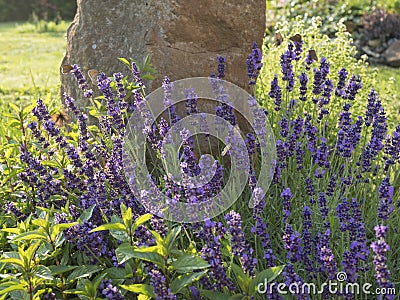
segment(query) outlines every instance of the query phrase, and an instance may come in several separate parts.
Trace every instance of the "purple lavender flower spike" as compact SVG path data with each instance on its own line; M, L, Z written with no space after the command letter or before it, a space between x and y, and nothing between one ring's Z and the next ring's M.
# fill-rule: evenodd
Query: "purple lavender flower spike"
M153 288L156 296L156 300L172 300L176 299L176 296L172 294L170 289L167 286L166 278L165 277L159 270L155 269L151 269L149 272L150 277L150 281Z
M392 185L390 183L390 179L389 177L385 177L382 181L382 182L379 188L379 198L380 200L378 210L378 218L379 218L383 220L388 220L390 216L394 209L393 202L393 193L394 189Z
M266 267L268 268L274 266L274 261L275 257L271 248L269 235L267 231L267 226L262 217L262 212L266 205L266 203L263 196L262 198L263 193L262 189L257 187L253 191L254 198L254 202L257 203L254 208L253 217L255 224L250 231L259 237L261 241L261 244L264 250L264 255L263 257L266 261Z
M217 56L218 68L218 77L219 79L223 79L225 76L225 71L226 57L224 56Z
M308 291L308 289L304 284L304 282L302 278L296 273L292 264L288 264L285 268L283 275L285 279L285 282L286 286L294 286L298 287L298 290L295 290L295 296L299 299L306 300L310 299L308 295L310 291Z
M232 237L231 236L232 253L238 256L242 265L243 271L253 277L257 263L257 259L252 257L253 250L247 243L245 239L244 233L242 229L242 222L240 214L232 211L225 215L225 219L228 225L228 230Z
M253 42L252 47L252 51L250 55L248 55L247 60L247 69L249 80L249 85L251 86L255 84L260 71L262 67L262 62L261 64L262 57L262 53L258 46L256 42Z
M289 43L288 48L288 49L285 53L281 55L280 61L281 65L281 69L283 76L282 75L282 80L286 81L286 90L290 92L291 91L292 91L294 87L295 79L293 69L292 61L295 60L296 56L295 52L293 50L293 43Z
M78 83L80 89L84 92L84 96L89 98L90 97L93 95L93 91L88 87L87 81L80 68L77 64L74 64L73 67L72 72Z
M373 242L370 246L375 254L374 257L373 262L375 266L375 277L380 288L389 289L394 289L394 284L390 281L390 277L391 273L386 264L387 260L386 253L390 250L390 246L386 243L385 239L387 231L387 227L382 225L378 225L373 229L375 229L377 241ZM386 294L383 299L394 299L395 295Z
M300 95L299 100L304 101L308 100L307 99L306 95L307 91L307 87L308 79L307 75L304 71L303 73L301 73L299 77L300 87Z
M282 96L281 89L279 86L278 81L278 77L275 73L274 78L271 82L271 89L269 93L268 94L273 100L274 98L275 110L278 111L279 111L281 107L282 100Z
M348 74L345 68L343 68L338 71L339 78L335 91L335 95L338 96L344 96L344 93L343 88L345 87L346 81Z
M290 262L294 263L301 260L303 253L303 249L301 245L301 236L299 232L293 230L292 226L290 224L286 223L285 229L285 233L282 238L284 246L284 249L287 250L287 258Z
M284 216L283 218L283 222L286 223L290 215L291 205L291 200L293 196L291 192L290 188L286 188L280 195L282 199L283 209Z

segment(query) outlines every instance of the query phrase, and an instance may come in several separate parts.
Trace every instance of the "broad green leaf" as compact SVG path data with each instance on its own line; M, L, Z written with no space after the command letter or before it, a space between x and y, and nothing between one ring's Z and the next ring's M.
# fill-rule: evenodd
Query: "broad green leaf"
M0 290L0 295L7 294L13 291L20 290L25 290L27 287L23 284L17 284L14 282L11 283L13 284L4 289Z
M21 113L21 108L14 104L15 103L9 102L10 109L11 107L12 109L17 114L15 115L19 115L20 111Z
M46 235L44 233L37 231L29 231L31 232L26 232L19 235L12 240L14 241L18 241L23 240L27 241L32 240L46 240L48 239Z
M51 280L53 279L52 273L48 267L41 265L39 265L35 267L33 271L36 276L44 279Z
M95 232L99 231L108 230L122 231L126 232L126 228L123 224L119 223L107 223L109 224L104 224L90 231L91 232Z
M102 270L102 268L98 266L92 265L85 265L77 268L68 276L67 281L72 281L77 279L91 276L92 274Z
M140 300L151 300L151 297L143 294L139 294L137 299Z
M71 271L77 268L79 266L67 266L61 265L57 266L54 265L50 266L49 267L49 268L53 276L61 274L67 272Z
M182 290L184 287L192 283L202 277L207 271L206 269L205 271L199 272L194 273L186 275L187 274L181 275L179 276L172 281L170 285L171 292L175 294Z
M176 239L179 235L181 231L182 226L176 226L178 227L174 227L168 234L165 240L166 245L167 249L167 253L169 254L171 252L172 248L175 244Z
M122 218L124 223L126 227L127 228L131 228L132 226L132 210L130 206L122 215Z
M41 243L35 243L28 247L28 248L23 255L21 250L20 255L22 259L26 258L29 262L32 262L33 259L36 251L40 244Z
M47 228L49 225L47 220L40 218L36 219L35 218L32 222L32 224L36 225L43 228Z
M267 282L268 283L272 282L275 278L281 274L285 267L285 265L282 265L278 266L272 267L261 272L256 275L252 280L249 287L249 294L252 295L256 292L257 286L261 283Z
M20 228L5 228L0 230L2 231L14 234L18 234L22 231L21 230Z
M251 298L252 297L248 297L241 295L243 294L236 294L228 298L228 300L245 300L249 299L250 300Z
M162 256L156 252L154 252L156 247L151 247L136 249L132 246L128 244L123 244L117 248L116 251L116 256L119 263L121 264L125 262L131 258L137 258L142 260L149 261L155 263L160 266L164 266L164 260Z
M54 241L58 234L62 231L66 229L74 226L78 224L78 222L74 222L72 223L63 223L57 224L52 227L51 235L51 239Z
M143 224L152 218L152 214L145 214L137 218L136 219L134 223L133 230L134 231L141 225Z
M190 272L194 270L202 269L210 267L210 265L204 260L201 257L188 254L184 254L176 259L177 260L173 261L171 265L173 269L174 270L180 273L185 273Z
M108 276L109 278L114 279L124 279L127 274L127 271L123 268L112 267L105 270L105 272Z
M141 79L150 80L154 80L155 78L155 77L149 74L145 74L141 76L143 78Z
M212 300L228 300L226 299L230 296L225 294L224 293L212 291L207 290L199 289L201 295L206 297L207 299Z
M0 259L0 263L8 263L18 265L22 267L23 268L24 268L24 264L23 260L16 258L3 258L5 259Z
M249 290L249 286L251 281L251 278L244 273L241 267L233 263L231 264L231 268L237 278L238 283L242 291L247 294Z
M82 212L82 213L78 219L78 223L81 224L85 221L89 220L91 217L94 209L96 205L92 205L92 206Z
M118 58L118 60L122 62L124 64L129 68L131 68L131 65L129 61L125 58Z
M134 293L144 295L153 298L157 297L156 296L154 293L154 290L152 286L145 284L133 284L131 285L120 285L120 287L124 289Z
M110 234L116 239L120 241L125 243L130 242L130 239L127 233L122 231L118 231L110 230Z

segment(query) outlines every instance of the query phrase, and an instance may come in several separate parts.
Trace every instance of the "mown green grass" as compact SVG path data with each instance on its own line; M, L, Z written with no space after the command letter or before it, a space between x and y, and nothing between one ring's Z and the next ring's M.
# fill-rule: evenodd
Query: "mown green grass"
M5 113L13 113L8 103L12 103L22 107L29 105L39 97L46 99L47 103L52 102L56 106L61 106L61 100L59 94L59 70L66 46L66 42L65 35L68 23L62 23L65 31L39 32L32 31L36 26L32 24L0 23L0 115L2 126L0 128L0 145L4 140L4 136L10 137L21 134L20 132L15 132L15 129L7 126L8 119ZM61 30L58 25L57 30Z
M393 68L385 66L374 67L377 68L378 73L375 84L376 90L381 94L386 92L388 96L383 99L385 107L394 107L393 111L398 113L397 119L400 119L400 68ZM373 69L373 67L370 68Z
M6 88L10 90L14 90L34 86L45 88L53 87L59 85L59 69L65 48L66 42L65 37L65 33L61 32L37 33L20 33L17 29L17 24L13 23L0 23L0 87Z

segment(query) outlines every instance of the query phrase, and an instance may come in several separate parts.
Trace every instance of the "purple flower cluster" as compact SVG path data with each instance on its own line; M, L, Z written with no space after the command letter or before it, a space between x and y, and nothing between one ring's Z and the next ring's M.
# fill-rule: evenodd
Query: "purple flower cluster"
M225 215L225 219L227 222L228 227L228 231L231 235L231 239L232 253L237 256L240 260L244 272L252 276L254 275L256 264L257 266L257 259L252 257L253 250L247 243L245 239L244 233L242 229L242 222L240 214L232 211Z
M386 252L390 251L390 247L385 241L387 230L387 226L379 225L374 228L375 229L377 241L376 241L371 244L372 249L375 254L374 257L373 262L375 266L375 277L380 288L389 289L394 287L393 283L390 280L390 272L386 264L387 262ZM384 299L394 299L395 295L386 294Z
M390 179L389 177L385 177L382 181L382 182L379 188L379 201L380 199L378 210L378 218L382 219L383 220L388 220L390 216L394 209L393 203L392 198L393 200L393 193L394 189L392 185L390 183Z
M78 83L80 89L84 92L84 96L86 97L90 97L93 95L93 91L88 87L87 81L80 68L77 64L74 64L73 67L72 72L76 79Z
M249 85L253 85L255 84L260 71L262 67L262 53L256 42L254 42L253 41L251 54L248 55L247 60L247 69L249 80Z
M232 281L227 277L227 273L223 263L222 255L221 251L222 249L221 240L227 231L221 222L216 222L209 220L205 220L204 224L197 234L198 238L204 241L204 245L201 250L201 256L206 262L210 264L209 276L200 278L200 281L204 287L213 290L222 290L226 286L230 290L234 290L234 286Z
M110 279L105 279L107 280L102 280L97 289L98 293L99 294L103 296L107 299L111 300L123 300L124 298L117 288L117 287L112 284L112 280Z
M176 297L167 286L166 278L165 277L159 270L155 269L151 269L149 272L150 278L150 282L154 290L154 292L156 296L156 300L172 300L176 299Z
M293 68L292 61L296 59L296 54L294 50L294 44L290 42L288 46L288 49L285 53L281 55L280 61L282 74L283 74L282 79L284 81L286 81L286 90L290 92L291 91L293 90L295 81L294 73Z
M65 230L64 234L66 241L67 241L76 245L78 250L84 253L88 256L94 259L106 255L107 249L107 245L105 241L105 236L104 232L96 232L90 233L90 231L96 227L92 222L88 221L84 221L81 225L76 225Z
M275 73L274 78L271 82L271 87L270 91L268 95L273 99L274 99L275 106L275 110L278 111L280 110L282 102L282 93L278 83L278 77Z
M301 234L298 232L293 230L292 226L291 225L286 223L285 232L285 233L282 238L284 246L284 249L287 250L287 258L290 262L294 263L301 260L303 253L303 249L301 245Z
M284 216L283 217L283 222L286 223L290 215L291 207L291 200L293 196L290 188L286 188L281 194L283 209Z
M264 221L262 217L262 213L266 206L266 202L262 196L263 192L261 188L255 188L253 191L254 202L256 203L253 213L253 217L255 224L250 231L260 238L262 247L264 250L264 254L263 258L265 259L267 268L274 266L275 257L271 248L270 242L270 238L267 229L267 225Z

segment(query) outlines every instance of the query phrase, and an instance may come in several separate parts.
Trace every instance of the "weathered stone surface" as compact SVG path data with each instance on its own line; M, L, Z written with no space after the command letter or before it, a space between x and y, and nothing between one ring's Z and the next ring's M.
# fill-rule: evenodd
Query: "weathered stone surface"
M236 0L223 1L219 0L146 0L111 0L107 1L89 0L77 0L78 7L76 16L67 33L67 51L62 64L79 64L85 74L90 69L96 69L110 75L118 71L130 72L116 59L120 57L131 58L141 62L146 54L150 54L153 66L159 73L149 87L150 91L160 87L164 76L169 76L172 81L188 77L208 76L217 69L215 59L217 55L227 55L226 79L242 87L247 88L246 58L251 48L252 40L261 45L265 29L265 0L240 1ZM66 92L77 99L83 98L71 74L61 76L61 92Z
M392 66L399 67L400 67L400 40L394 40L390 45L385 51L383 54L383 56L388 64Z

